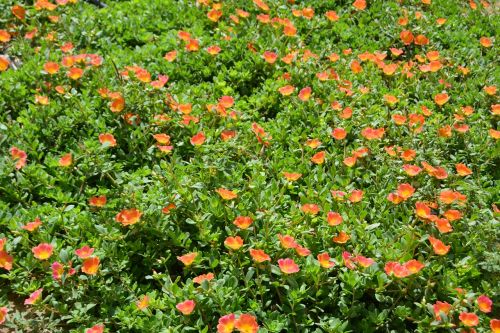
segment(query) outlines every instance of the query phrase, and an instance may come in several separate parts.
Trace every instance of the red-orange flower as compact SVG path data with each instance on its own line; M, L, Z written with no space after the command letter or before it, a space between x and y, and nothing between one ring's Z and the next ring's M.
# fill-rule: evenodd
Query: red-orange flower
M237 198L238 196L236 193L230 190L224 188L220 188L215 191L225 200L231 200Z
M233 250L237 250L243 246L243 239L239 236L234 237L230 236L226 238L224 242L225 245Z
M342 140L346 137L347 133L343 128L336 128L332 130L331 136L337 140Z
M142 212L135 208L130 208L132 209L124 209L119 213L115 216L115 220L124 226L132 225L137 223L140 219L142 215Z
M247 314L241 314L237 320L236 320L234 325L237 330L241 333L257 333L259 329L259 326L255 317L251 315Z
M462 176L466 176L472 174L472 170L468 168L465 164L459 163L455 165L456 169L458 175Z
M92 327L87 329L85 332L88 333L103 333L105 328L104 324L97 324Z
M150 297L147 295L143 295L140 299L136 301L136 305L139 310L142 310L148 307L149 305Z
M270 256L263 251L264 250L256 249L250 249L250 254L253 260L257 262L257 263L261 263L265 261L269 261L271 260Z
M350 238L350 236L346 233L344 231L340 231L338 236L337 236L333 238L333 242L340 244L345 244Z
M324 163L326 153L324 152L326 151L320 151L312 156L311 160L314 164L318 164L320 165Z
M196 303L192 300L187 300L183 302L177 304L176 307L183 315L190 315L193 311L195 307Z
M434 96L434 100L435 102L438 106L442 106L448 102L449 100L449 95L446 93L439 93Z
M42 224L41 220L37 217L33 222L30 222L23 226L22 229L27 230L31 232L35 230Z
M107 199L105 195L100 195L102 196L96 196L89 198L89 204L90 206L99 207L104 207L107 201Z
M298 96L301 101L306 101L310 99L312 90L311 87L306 87L302 89L301 89Z
M239 228L244 230L250 227L253 222L253 220L251 217L247 216L237 216L233 222L234 226L235 225Z
M449 313L452 307L450 303L438 301L433 305L433 309L436 320L441 320L440 312L446 315Z
M383 137L385 133L385 129L384 128L380 128L376 129L369 127L367 127L361 131L361 135L368 140L371 140L380 139Z
M98 257L90 257L86 259L85 259L82 265L82 272L89 275L93 275L97 274L99 268L100 260Z
M299 266L295 263L293 259L287 258L283 259L279 259L278 262L279 267L282 272L286 274L292 274L297 272L300 270Z
M234 329L236 320L235 315L232 313L219 318L219 319L217 327L217 332L220 333L232 333Z
M199 132L190 139L190 143L195 146L199 146L203 144L205 142L206 138L203 132Z
M0 325L4 323L6 319L8 311L9 310L5 307L0 307Z
M86 245L82 247L76 250L75 249L75 253L79 258L83 259L86 259L90 257L94 252L94 248L92 248L87 245Z
M43 288L41 288L30 294L30 295L24 302L25 305L30 305L35 304L41 297L41 293L42 295Z
M366 0L355 0L353 4L352 4L355 9L358 10L362 11L362 10L366 9Z
M112 147L116 146L116 141L113 135L109 133L102 133L104 134L99 134L99 141L102 145Z
M278 237L283 248L288 249L292 248L296 248L298 245L294 238L293 237L288 235L284 235L278 234Z
M492 331L492 333L500 333L500 320L498 319L491 319L490 323L490 327Z
M13 259L13 257L9 255L6 251L0 249L0 268L3 268L9 271L12 269Z
M402 198L403 200L407 200L409 198L414 194L415 190L410 184L405 184L407 183L403 184L400 184L398 187L397 192L398 196Z
M342 217L339 213L331 211L327 213L327 221L330 226L335 226L339 225L343 222L343 218Z
M317 258L321 267L326 268L330 268L334 266L335 264L336 263L332 261L328 253L324 252L317 255Z
M363 198L364 192L361 190L352 190L349 197L350 202L355 203L360 202Z
M319 210L319 206L315 204L304 204L301 206L301 210L305 213L313 216L318 214Z
M491 299L485 295L482 295L478 297L476 301L480 310L481 311L485 313L489 313L492 311L492 307L493 303Z
M431 244L433 248L435 254L440 255L444 255L448 253L451 247L449 244L448 246L443 243L442 241L431 236L429 236L429 241Z
M36 259L45 260L51 257L51 256L53 252L53 246L50 244L46 243L42 243L37 246L32 248L32 251Z
M67 153L60 158L58 162L59 166L63 167L67 167L71 166L72 162L72 155L71 153Z
M477 326L479 323L479 317L474 313L461 312L459 316L459 318L463 325L470 327Z
M284 96L288 96L292 94L295 89L296 88L290 85L286 85L286 86L279 88L279 92Z
M211 281L216 276L212 273L206 273L208 274L203 274L196 276L198 277L193 278L193 282L198 284L202 284L203 281Z
M191 266L198 255L198 253L196 252L192 252L179 257L178 255L177 259L182 262L185 266Z
M26 165L27 156L26 152L14 146L10 148L10 151L12 160L16 162L15 165L16 169L20 169Z

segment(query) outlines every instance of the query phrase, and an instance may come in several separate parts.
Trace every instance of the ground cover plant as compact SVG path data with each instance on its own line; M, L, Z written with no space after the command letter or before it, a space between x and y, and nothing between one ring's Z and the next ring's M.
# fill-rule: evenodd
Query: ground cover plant
M105 9L77 0L2 0L0 10L0 332L500 332L498 228L500 138L498 92L498 4L491 1L411 0L224 0L148 0L106 1Z

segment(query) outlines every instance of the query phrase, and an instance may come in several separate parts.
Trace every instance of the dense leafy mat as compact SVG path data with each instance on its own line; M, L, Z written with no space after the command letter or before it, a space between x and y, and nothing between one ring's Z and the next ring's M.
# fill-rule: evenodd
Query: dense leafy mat
M495 5L486 1L416 0L264 1L138 0L111 2L103 10L83 1L5 0L0 2L0 287L0 330L24 332L286 332L499 332L498 291L500 267L498 252L499 151L498 50L495 39L500 23Z

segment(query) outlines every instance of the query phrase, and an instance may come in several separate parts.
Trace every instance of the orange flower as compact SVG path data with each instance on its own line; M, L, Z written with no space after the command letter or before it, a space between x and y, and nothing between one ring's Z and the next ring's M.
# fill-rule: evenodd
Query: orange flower
M431 244L433 248L435 254L440 255L444 255L448 253L451 246L450 245L446 246L442 241L431 236L429 236L429 241Z
M217 328L217 332L220 333L232 333L234 329L236 318L235 320L235 315L232 313L219 318Z
M288 235L284 235L278 234L278 237L283 248L288 249L292 248L296 248L298 245L293 237Z
M339 225L343 222L343 218L342 217L339 213L330 211L327 215L327 221L330 226L335 226Z
M199 132L190 139L190 143L195 146L199 146L203 144L204 143L206 138L203 132Z
M443 214L449 221L453 221L461 219L462 215L460 211L452 209L450 209Z
M435 102L438 106L442 106L448 102L449 101L449 97L447 93L439 93L434 96L434 100Z
M482 89L489 95L492 96L496 95L497 90L496 86L486 86Z
M295 260L288 258L284 258L286 259L279 259L278 262L279 267L282 272L286 274L292 274L298 272L299 272L300 268L299 267L294 261Z
M187 300L183 302L177 304L176 307L183 315L190 315L193 311L195 307L196 303L192 300Z
M18 18L18 19L23 20L25 19L25 15L26 11L22 6L18 5L15 5L11 8L11 12L14 13L12 14Z
M492 333L500 333L500 320L496 319L491 319L490 322L490 327L492 331Z
M89 198L89 204L90 206L99 207L104 207L107 201L107 199L105 195L100 195L102 196L96 196Z
M86 259L90 257L94 252L94 248L92 248L87 245L86 245L82 247L76 250L75 249L75 254L81 259Z
M41 220L37 217L33 222L30 222L23 226L22 229L26 230L31 232L35 230L42 224ZM1 247L0 249L1 251Z
M453 229L448 219L444 218L439 218L434 221L435 224L440 233L447 233L452 231Z
M148 295L143 295L140 299L136 301L136 305L139 310L143 310L147 308L149 306L150 298Z
M37 246L32 248L32 251L35 257L36 258L40 260L45 260L51 257L51 256L53 252L53 246L50 244L46 243L42 243Z
M213 273L206 273L208 274L203 274L196 276L198 277L193 278L193 282L198 284L202 284L203 281L211 281L215 277Z
M335 264L336 263L332 261L328 253L324 252L317 255L317 258L321 267L326 268L330 268L334 266Z
M230 236L231 237L227 237L224 242L225 245L233 250L237 250L243 246L243 239L239 236L234 237Z
M455 165L456 169L458 175L462 176L466 176L472 174L472 170L468 168L465 164L459 163Z
M229 130L225 130L221 132L220 136L223 141L227 141L235 137L236 135L236 131Z
M48 62L44 64L44 69L47 73L51 75L56 74L59 70L59 64L54 62Z
M262 250L260 250L250 249L250 255L255 262L261 263L265 261L271 261L271 257L265 252Z
M492 47L493 43L491 39L492 38L485 37L481 37L480 39L480 43L483 47L488 48Z
M176 58L177 56L177 52L176 50L172 50L174 51L167 52L163 58L169 62L173 62Z
M6 251L2 250L0 250L0 268L3 268L9 271L12 269L13 259L13 257L9 255Z
M407 30L405 30L400 33L400 37L403 42L405 45L409 45L413 42L414 38L414 37L411 31Z
M449 313L452 307L450 303L438 301L433 305L433 309L435 317L436 320L440 321L441 319L440 313L442 313L446 315Z
M269 51L265 51L263 55L264 60L269 63L272 64L274 64L277 59L278 55L276 53Z
M188 42L185 47L188 52L194 52L199 50L199 41L195 39L189 39Z
M364 193L362 190L352 190L349 199L352 203L356 203L361 201L363 197Z
M11 35L8 31L1 29L0 30L0 42L5 43L9 42L11 39Z
M208 19L213 22L217 22L222 16L222 11L214 9L211 9L207 14Z
M342 140L346 138L347 132L342 128L336 128L332 130L331 136L337 140Z
M230 190L224 188L220 188L215 191L225 200L231 200L237 198L238 196L236 193Z
M302 101L306 101L310 99L312 90L310 87L306 87L302 89L301 89L298 95L299 99Z
M366 0L355 0L353 4L352 4L355 9L361 11L365 9L366 9Z
M115 113L117 113L123 111L125 107L125 100L121 95L120 93L114 93L111 97L111 99L110 110Z
M6 71L9 68L10 62L6 57L2 56L0 56L0 72Z
M135 208L130 208L132 209L124 209L119 213L115 216L115 220L125 226L136 224L140 219L142 215L142 212Z
M113 135L109 133L105 133L103 134L99 134L99 142L104 146L109 147L107 146L112 147L116 146L116 141Z
M328 20L333 21L338 21L339 19L339 18L338 14L334 11L328 11L325 13L325 17L326 16Z
M319 164L320 165L324 163L326 153L324 152L326 151L320 151L312 156L311 161L312 162L315 164Z
M313 216L318 214L319 210L319 209L318 205L314 204L304 204L301 206L301 210L305 213Z
M198 255L198 253L196 252L192 252L190 253L189 253L179 257L178 255L177 259L180 261L186 266L191 266Z
M89 257L83 261L82 268L82 272L89 275L96 275L98 270L99 270L99 265L100 261L99 257Z
M1 307L0 310L0 325L4 323L6 319L8 311L9 310L5 307Z
M382 126L382 128L375 129L370 127L367 127L361 131L361 135L368 140L371 140L380 139L384 136L385 132L385 130Z
M41 296L43 289L44 288L41 288L30 294L29 298L28 298L24 301L24 305L32 305L36 303L41 297Z
M21 150L14 146L10 148L11 158L16 162L15 165L16 169L20 169L26 165L27 155L25 151Z
M333 238L333 242L340 244L345 244L350 238L350 236L346 233L344 231L340 231L338 236L337 236Z
M81 78L82 77L84 72L81 68L73 67L71 68L70 68L67 74L68 77L73 80L77 80Z
M292 94L295 89L296 88L290 85L286 85L286 86L279 88L278 91L284 96L288 96Z
M388 198L386 199L395 204L399 204L399 203L403 202L403 198L398 195L394 193L390 193L387 197Z
M295 181L302 177L302 174L298 173L293 173L283 172L283 176L289 181Z
M409 198L414 194L415 190L410 184L408 184L404 183L406 184L401 184L398 186L397 193L403 200L407 200Z
M367 268L375 264L375 261L372 259L359 255L355 257L352 259L364 268Z
M422 170L421 168L415 165L412 165L407 164L403 165L403 170L411 177L413 177L419 174Z
M493 303L491 299L485 295L482 295L477 298L477 300L478 306L480 310L481 311L485 313L489 313L492 311L492 307Z
M461 312L459 316L459 318L463 325L470 327L477 326L479 323L479 317L474 313Z
M492 138L498 140L496 139L500 139L500 131L496 130L492 128L493 129L489 129L489 134Z
M216 45L212 45L214 46L209 46L206 50L209 54L214 56L218 54L219 54L222 49L218 46Z
M413 259L411 260L410 260L404 264L404 267L412 274L418 273L419 271L425 267L425 265L418 261L414 259Z
M429 44L429 40L426 36L422 35L417 35L419 36L416 36L414 41L415 45L427 45Z
M104 324L97 324L92 327L87 329L85 332L86 333L103 333L105 328Z
M63 167L67 167L71 166L72 162L72 155L71 153L67 153L60 158L58 162L59 166Z
M259 329L259 326L254 316L247 314L241 314L237 320L235 322L235 328L241 333L257 333Z

